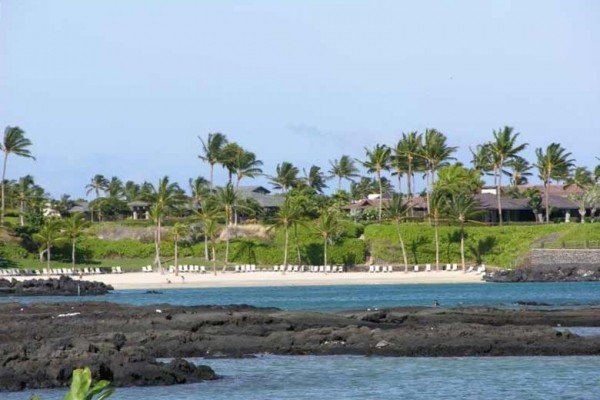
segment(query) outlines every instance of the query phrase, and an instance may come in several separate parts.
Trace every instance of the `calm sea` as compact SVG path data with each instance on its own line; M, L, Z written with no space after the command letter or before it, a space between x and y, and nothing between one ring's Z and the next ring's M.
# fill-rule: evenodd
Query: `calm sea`
M150 294L143 290L120 290L105 296L75 297L10 297L0 298L0 302L10 302L15 301L25 303L75 301L106 301L119 303L140 305L159 304L186 305L223 304L247 304L260 307L276 307L289 310L310 310L327 311L391 307L398 306L430 306L434 300L447 307L473 306L518 307L522 303L536 303L541 306L554 308L567 307L600 307L600 282L583 282L581 283L532 283L504 284L498 283L470 284L356 285L226 288L206 288L172 289L161 290L159 294Z
M359 399L457 399L502 400L518 399L537 400L561 399L600 400L600 357L511 357L489 358L387 358L350 356L304 357L265 356L255 359L231 360L193 360L211 366L223 376L222 380L169 387L118 388L114 400L137 399L186 400L200 399L221 400L256 400L263 399L292 400L311 399L328 400ZM34 393L39 394L45 400L57 400L63 398L65 390L46 390L32 392L10 393L0 393L2 400L26 400Z
M224 378L218 381L170 387L119 388L114 399L137 399L146 398L170 400L203 399L217 400L300 399L438 399L484 399L488 400L527 399L600 399L600 357L424 358L388 358L345 356L306 357L262 356L255 359L229 360L194 360L212 367ZM326 311L417 305L428 306L435 300L448 307L472 306L521 307L521 303L534 303L543 308L600 307L600 283L547 283L489 284L383 285L177 289L162 290L160 294L150 294L143 290L121 290L106 296L80 298L63 297L1 298L0 302L17 301L24 303L71 301L106 301L139 305L160 304L189 305L216 304L248 304L261 307L277 307L290 310L300 309ZM34 392L0 393L1 400L27 400ZM63 399L64 390L34 391L45 400Z

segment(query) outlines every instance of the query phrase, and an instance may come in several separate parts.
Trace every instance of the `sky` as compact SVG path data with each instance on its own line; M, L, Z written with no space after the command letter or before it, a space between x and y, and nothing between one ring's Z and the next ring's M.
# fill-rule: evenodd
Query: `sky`
M493 130L510 124L530 146L524 154L532 161L535 148L560 141L581 165L594 167L600 154L600 4L595 0L466 1L240 0L191 1L179 0L0 0L0 127L20 126L32 142L36 161L11 157L7 169L8 180L29 174L53 196L69 193L73 198L85 197L85 186L96 173L128 180L154 182L166 175L186 188L189 177L209 176L209 167L196 157L202 152L199 136L205 138L209 132L222 132L264 161L264 173L273 175L277 164L285 160L307 170L313 163L328 171L330 161L344 154L363 159L366 148L378 143L395 145L403 132L435 128L447 134L450 145L459 146L458 160L469 163L469 148L491 139ZM215 182L224 182L227 174L217 167ZM266 184L263 178L241 184Z

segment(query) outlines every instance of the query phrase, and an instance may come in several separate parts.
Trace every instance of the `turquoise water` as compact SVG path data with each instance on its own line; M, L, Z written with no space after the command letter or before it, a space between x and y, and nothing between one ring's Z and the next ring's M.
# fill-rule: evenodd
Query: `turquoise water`
M584 282L582 283L534 283L502 284L498 283L460 284L362 285L273 287L163 289L160 294L147 294L145 290L120 290L106 296L76 297L28 297L0 298L0 302L18 301L24 303L74 301L107 301L128 304L143 305L164 303L175 305L229 304L247 304L260 307L276 307L289 310L301 309L327 311L350 309L380 308L398 306L430 306L435 298L444 306L450 307L465 306L516 307L518 302L535 302L548 304L552 307L600 306L600 282Z
M600 400L600 357L510 357L488 358L386 358L350 356L304 357L263 356L256 359L230 360L194 360L211 366L223 376L221 380L196 384L167 387L120 388L112 398L117 400L134 399L189 400L195 399L226 400L247 400L270 399L288 400L316 399L322 400L357 399L472 399L499 400L522 399L534 400L563 399ZM59 400L64 396L64 390L34 391L45 400ZM33 392L0 394L3 400L27 400Z

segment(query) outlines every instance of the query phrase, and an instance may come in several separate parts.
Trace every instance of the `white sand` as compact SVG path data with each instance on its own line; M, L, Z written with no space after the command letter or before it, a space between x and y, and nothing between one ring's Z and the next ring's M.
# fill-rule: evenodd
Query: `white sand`
M204 274L194 273L180 273L179 277L172 273L161 274L157 272L145 273L140 272L117 274L88 275L83 277L84 280L91 280L100 281L111 285L116 289L148 289L198 287L249 287L272 286L313 286L317 285L390 284L429 284L452 283L475 283L482 282L482 276L474 273L464 273L462 271L414 272L371 273L365 272L329 273L319 273L267 272L262 271L246 273L219 272L215 276L211 271ZM180 277L184 275L184 280Z

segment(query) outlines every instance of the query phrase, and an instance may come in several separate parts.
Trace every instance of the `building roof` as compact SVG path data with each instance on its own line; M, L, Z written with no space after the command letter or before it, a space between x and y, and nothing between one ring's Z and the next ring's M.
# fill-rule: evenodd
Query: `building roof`
M131 208L132 207L145 207L150 206L150 204L149 202L139 201L133 201L126 204Z
M237 192L243 197L247 199L251 199L255 201L263 208L280 208L284 201L284 197L280 195L272 195L270 191L262 186L241 186L237 188Z

